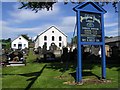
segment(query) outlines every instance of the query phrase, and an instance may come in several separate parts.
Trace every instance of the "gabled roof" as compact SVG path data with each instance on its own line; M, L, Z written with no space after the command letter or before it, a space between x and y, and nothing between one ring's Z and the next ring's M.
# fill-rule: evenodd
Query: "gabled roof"
M22 37L28 42L30 42L28 40L21 35L19 36L13 40L12 41L12 42L16 40L17 38Z
M98 11L105 13L106 13L106 10L105 10L99 5L95 2L82 2L82 3L73 8L73 10L77 11L78 10L83 8L89 4L90 4L95 7Z
M67 37L67 35L54 26L49 27L47 30L46 30L40 33L39 36L41 35L53 27L54 28L60 32L65 36Z
M60 30L54 26L49 27L47 30L46 30L42 32L38 35L37 36L35 40L35 42L37 38L41 35L47 31L52 28L54 28L64 35L65 36L67 37L67 35Z

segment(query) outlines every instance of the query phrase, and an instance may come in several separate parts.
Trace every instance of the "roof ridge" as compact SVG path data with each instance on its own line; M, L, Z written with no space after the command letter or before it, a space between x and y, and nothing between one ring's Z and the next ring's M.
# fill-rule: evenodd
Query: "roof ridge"
M12 40L11 42L12 42L21 36L22 37L27 41L30 42L28 40L21 35L19 35L19 36Z
M42 35L42 34L53 27L63 34L63 35L68 36L66 34L56 27L56 26L53 25L51 26L45 30L41 32L38 36Z

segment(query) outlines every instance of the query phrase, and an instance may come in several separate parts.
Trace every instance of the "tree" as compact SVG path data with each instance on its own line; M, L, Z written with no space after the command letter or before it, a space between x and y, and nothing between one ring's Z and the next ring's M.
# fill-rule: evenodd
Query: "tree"
M27 0L29 1L27 2L21 2L22 6L18 9L26 8L24 9L31 9L33 11L37 12L42 9L47 9L48 12L51 8L52 11L53 4L56 3L57 0L43 0L43 3L42 1L40 2L29 2L31 0ZM20 0L20 1L21 1L22 0Z
M11 38L7 38L9 39L2 39L2 43L10 43L11 42Z
M19 9L23 9L23 8L27 9L31 9L33 11L38 12L38 11L43 9L47 9L48 12L50 9L52 10L53 5L59 1L57 0L41 0L41 2L30 2L30 0L25 0L29 2L21 2L21 7L19 7ZM118 1L114 0L116 1L110 2L95 2L101 6L103 6L107 5L111 3L115 9L115 12L118 12L117 7L118 9ZM68 0L64 0L64 4L66 4L70 1L71 3L76 4L81 3L81 0ZM23 0L18 0L21 1ZM83 0L85 1L87 0Z
M9 38L8 37L7 42L11 42L11 38Z

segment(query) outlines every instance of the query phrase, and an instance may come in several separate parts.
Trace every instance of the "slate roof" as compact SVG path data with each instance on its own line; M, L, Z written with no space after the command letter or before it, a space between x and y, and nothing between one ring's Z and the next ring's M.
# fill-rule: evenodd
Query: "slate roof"
M105 39L105 43L116 42L120 41L120 36L116 36L114 37Z

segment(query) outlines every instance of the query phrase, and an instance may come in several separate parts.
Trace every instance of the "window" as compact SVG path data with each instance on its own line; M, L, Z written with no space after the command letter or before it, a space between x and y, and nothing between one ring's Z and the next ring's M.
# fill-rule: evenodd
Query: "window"
M62 37L60 35L59 37L59 41L62 41Z
M16 47L16 44L14 44L14 47Z
M26 47L26 44L24 44L24 47Z
M44 36L44 40L47 40L47 36Z
M55 36L52 36L52 40L53 42L55 38L53 37Z
M54 33L54 31L51 32Z
M61 43L59 43L59 47L61 47Z
M44 42L44 45L47 46L47 42Z
M18 39L21 40L21 38Z

